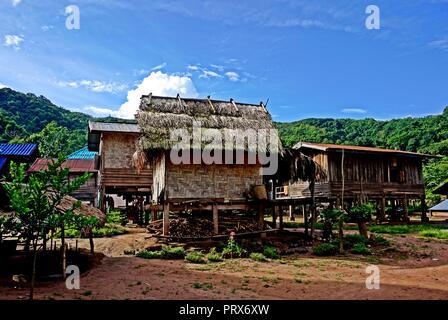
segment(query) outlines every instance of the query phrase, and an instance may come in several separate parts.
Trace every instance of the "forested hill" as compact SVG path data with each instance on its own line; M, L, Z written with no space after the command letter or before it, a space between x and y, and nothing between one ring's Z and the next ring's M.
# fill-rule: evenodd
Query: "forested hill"
M43 96L37 96L31 93L26 94L7 88L2 88L0 91L0 142L7 142L12 139L23 138L31 134L39 132L49 123L53 121L58 125L66 128L69 130L81 130L85 131L89 116L82 113L72 112L55 105L49 100Z
M357 145L414 151L436 154L448 155L448 108L447 106L441 115L436 115L419 118L406 118L381 121L370 119L355 120L351 119L320 119L312 118L289 123L276 123L281 138L284 144L289 147L300 141Z

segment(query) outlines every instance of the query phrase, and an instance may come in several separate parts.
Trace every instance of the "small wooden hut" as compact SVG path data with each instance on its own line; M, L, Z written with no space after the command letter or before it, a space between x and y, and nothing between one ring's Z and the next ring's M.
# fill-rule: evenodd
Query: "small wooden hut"
M378 202L381 216L385 217L385 206L388 201L394 206L402 205L404 212L404 218L407 219L407 211L408 201L414 199L422 201L423 209L422 217L426 220L425 199L425 193L422 170L422 162L427 158L432 156L412 152L357 146L300 142L293 148L317 162L325 173L315 182L315 197L321 201L332 202L339 204L343 201L349 203L356 201L374 200ZM299 181L288 186L288 193L283 197L300 198L310 197L308 182Z
M159 97L150 95L142 97L137 119L141 134L139 145L140 154L149 162L153 169L152 196L153 204L163 205L164 217L164 235L169 234L169 211L182 210L186 205L197 204L203 210L211 210L213 214L214 230L218 234L218 210L248 209L248 197L253 187L263 183L262 166L258 151L270 148L268 141L264 149L260 144L260 139L253 143L248 140L242 144L230 144L214 140L212 156L221 153L222 159L228 154L232 155L233 162L226 161L209 163L202 158L196 159L194 153L204 151L207 147L203 140L195 142L195 125L200 124L199 135L210 128L219 137L224 137L231 132L244 131L248 129L258 132L265 129L268 136L274 128L270 115L263 104L247 104L234 101L223 101L207 99L186 99L178 97ZM186 161L178 164L172 159L170 153L178 142L173 140L171 135L176 128L188 133ZM243 161L237 161L236 152L243 154Z

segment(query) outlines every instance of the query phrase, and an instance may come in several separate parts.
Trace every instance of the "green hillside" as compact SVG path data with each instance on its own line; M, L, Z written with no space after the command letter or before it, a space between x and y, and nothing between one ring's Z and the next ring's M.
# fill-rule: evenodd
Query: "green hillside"
M425 178L429 193L436 186L448 178L448 106L442 114L418 118L406 118L381 121L370 119L355 120L351 119L306 119L289 123L276 123L281 138L285 146L290 147L300 141L359 145L421 152L433 154L444 155L442 159L431 161L424 168ZM86 144L87 121L93 117L80 113L69 111L55 105L47 98L29 93L25 94L4 87L0 92L0 142L39 142L41 154L47 156L53 156L59 152L70 153ZM98 119L99 120L118 120L113 118Z

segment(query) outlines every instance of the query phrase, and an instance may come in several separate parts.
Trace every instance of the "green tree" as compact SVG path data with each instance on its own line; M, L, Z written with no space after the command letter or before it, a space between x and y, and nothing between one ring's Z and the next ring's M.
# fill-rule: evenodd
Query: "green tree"
M40 171L29 176L27 184L26 181L25 168L23 164L19 165L12 163L10 168L12 182L5 184L5 188L10 201L10 206L14 211L15 227L21 238L23 238L32 245L32 262L30 294L30 299L33 299L36 271L36 264L38 252L42 247L43 241L46 237L49 231L59 227L64 231L64 226L69 223L73 223L74 218L73 209L65 212L59 207L63 198L76 190L87 181L90 175L88 173L73 179L69 179L69 171L61 167L65 159L60 156L57 161L53 162L48 165L48 170ZM63 243L62 248L63 262L65 257L65 246ZM65 268L63 272L65 276Z

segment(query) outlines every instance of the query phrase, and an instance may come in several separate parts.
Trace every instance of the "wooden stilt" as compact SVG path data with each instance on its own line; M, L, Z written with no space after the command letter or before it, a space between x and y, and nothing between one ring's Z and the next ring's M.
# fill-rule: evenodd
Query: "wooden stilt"
M408 203L407 196L405 193L405 197L403 201L403 219L405 222L409 222L408 209Z
M421 198L421 204L422 210L421 217L421 221L425 223L428 222L429 222L429 218L427 216L426 199L424 194Z
M152 211L152 216L151 221L153 222L157 220L157 211L158 210L154 209Z
M277 228L277 220L276 222L277 218L276 220L277 212L277 208L275 205L272 207L273 221L273 228Z
M380 201L380 215L379 219L381 223L382 222L386 220L386 200L384 195Z
M258 207L258 216L259 220L260 230L264 230L264 205L262 204L261 203Z
M279 212L279 229L282 230L283 230L283 207L278 208L280 209Z
M289 207L289 217L290 221L295 221L293 206L291 204Z
M169 223L170 225L169 216L169 203L167 203L164 205L163 218L163 234L164 236L168 236L169 234Z
M94 254L94 245L93 234L93 230L92 228L89 232L89 236L90 252L92 254Z
M219 234L219 216L218 209L217 205L213 205L213 220L214 230L214 234L217 235Z

